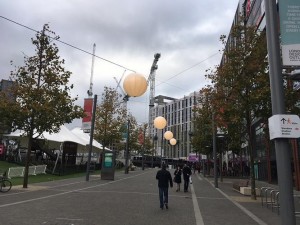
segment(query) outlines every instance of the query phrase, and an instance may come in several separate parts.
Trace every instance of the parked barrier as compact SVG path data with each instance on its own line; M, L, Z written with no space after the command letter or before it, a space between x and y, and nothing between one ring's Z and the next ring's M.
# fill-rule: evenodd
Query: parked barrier
M262 187L261 190L261 200L262 208L264 205L265 204L268 209L268 206L271 205L272 212L273 210L274 212L274 208L277 208L277 214L279 214L280 205L279 198L279 191L274 189L275 188L267 187Z
M24 175L24 173L25 167L11 167L13 168L9 168L7 175L8 178L17 177L23 177Z
M24 177L25 167L12 167L10 168L9 169L7 175L8 178L17 177ZM47 165L38 165L36 166L29 166L28 175L32 175L45 174L46 172Z

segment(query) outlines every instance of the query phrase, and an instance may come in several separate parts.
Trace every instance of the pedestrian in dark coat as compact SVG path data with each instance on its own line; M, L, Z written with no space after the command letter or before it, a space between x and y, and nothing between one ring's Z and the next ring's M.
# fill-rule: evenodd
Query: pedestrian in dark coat
M173 184L172 177L169 171L167 170L166 169L166 165L164 164L162 164L162 169L158 171L156 175L156 179L158 180L159 196L160 202L160 208L163 209L165 205L166 209L168 209L168 193L169 183L171 188L173 187Z
M174 173L174 181L177 185L177 187L176 192L180 191L180 187L181 181L182 170L181 170L180 166L177 166L177 167Z
M184 181L184 192L187 192L188 191L189 181L189 177L191 176L192 172L190 168L190 167L185 164L182 170Z

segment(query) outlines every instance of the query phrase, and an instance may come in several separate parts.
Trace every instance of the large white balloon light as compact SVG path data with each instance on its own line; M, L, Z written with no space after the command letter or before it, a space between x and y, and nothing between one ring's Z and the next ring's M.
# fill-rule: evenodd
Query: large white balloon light
M146 78L142 75L137 73L132 73L128 75L127 75L123 83L123 87L126 93L131 97L138 97L142 95L146 92L147 88L147 82Z

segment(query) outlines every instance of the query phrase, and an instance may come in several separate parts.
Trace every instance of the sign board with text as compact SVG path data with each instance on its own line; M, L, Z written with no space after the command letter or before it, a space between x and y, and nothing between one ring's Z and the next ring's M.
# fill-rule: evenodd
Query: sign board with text
M300 136L300 120L299 116L295 115L284 114L280 114L278 115L273 115L273 116L269 118L269 126L270 140L277 138L299 138Z
M280 27L281 36L282 54L282 62L284 66L300 66L300 9L300 0L280 0L279 3Z
M105 150L102 154L102 159L101 176L101 180L114 180L115 170L115 153L107 150Z

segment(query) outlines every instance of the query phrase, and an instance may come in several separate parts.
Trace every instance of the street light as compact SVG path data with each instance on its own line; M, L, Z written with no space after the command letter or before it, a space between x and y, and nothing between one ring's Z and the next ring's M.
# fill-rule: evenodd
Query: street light
M217 148L216 143L216 136L215 123L214 119L215 120L214 112L212 112L212 128L213 144L213 150L214 166L214 184L215 188L218 188L218 183L217 166L217 152L216 154L217 149L215 148Z
M124 78L123 86L124 90L128 96L127 95L127 100L129 95L129 97L138 97L142 95L146 92L147 88L147 83L146 79L143 75L135 73L130 73L132 74L127 75L125 79ZM125 174L128 174L129 169L128 167L129 147L129 119L127 122L127 133L126 144L125 163Z
M271 98L272 106L272 115L276 115L285 114L285 106L284 91L282 79L282 66L280 48L278 27L278 18L276 1L270 0L265 0L265 4L266 30L268 53ZM276 157L278 177L278 181L280 196L280 215L282 224L287 224L292 225L296 224L295 213L292 178L291 168L291 164L288 139L282 138L275 138L274 142L275 146ZM278 1L279 9L281 4L287 4L287 1ZM297 34L295 31L295 38Z
M154 127L158 129L161 129L162 131L161 146L161 164L162 162L162 153L163 137L163 130L167 124L167 122L165 118L161 116L159 116L155 118L154 121Z
M161 116L159 116L155 118L154 121L154 127L158 129L162 129L166 126L167 122L165 118Z
M135 73L130 73L132 74L127 75L123 83L123 87L128 96L133 97L138 97L142 95L146 92L147 88L147 83L146 79L143 75Z
M224 148L223 150L224 145L225 137L223 133L217 133L217 137L218 137L221 143L220 142L221 147L220 150L219 165L220 177L220 181L223 182L223 178L222 174L223 170L223 152Z
M173 133L170 131L166 131L164 134L164 138L167 140L171 140L173 137Z
M177 141L175 138L171 138L173 139L169 139L171 140L169 141L172 146L176 145Z
M164 138L169 141L169 140L173 138L173 133L170 131L166 131L164 134ZM170 158L170 152L168 148L168 152L164 155L168 155L166 156Z
M177 144L177 140L174 138L172 138L169 140L170 144L170 145L175 146ZM174 155L174 159L175 157L175 148L174 150L174 154L172 154L173 150L172 148L171 151L171 155ZM174 163L173 165L175 166Z

